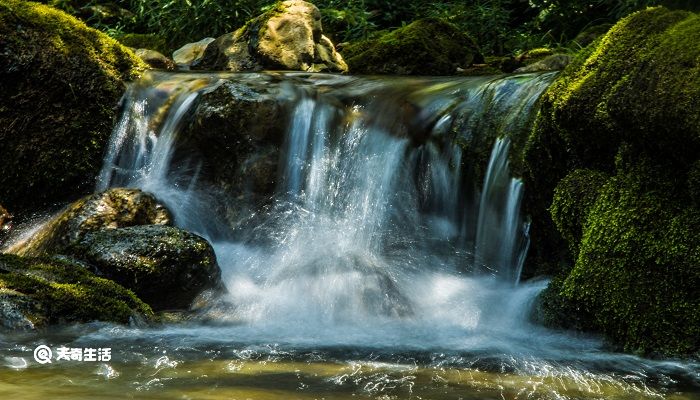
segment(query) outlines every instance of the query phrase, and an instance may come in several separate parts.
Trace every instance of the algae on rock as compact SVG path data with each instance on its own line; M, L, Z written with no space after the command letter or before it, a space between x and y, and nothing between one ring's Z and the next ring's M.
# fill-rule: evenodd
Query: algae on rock
M27 258L6 254L0 254L0 326L6 329L37 329L50 324L76 322L107 321L122 323L128 323L133 317L142 318L150 318L153 314L151 308L140 300L130 291L112 281L95 276L82 265L72 260L45 257L39 258Z

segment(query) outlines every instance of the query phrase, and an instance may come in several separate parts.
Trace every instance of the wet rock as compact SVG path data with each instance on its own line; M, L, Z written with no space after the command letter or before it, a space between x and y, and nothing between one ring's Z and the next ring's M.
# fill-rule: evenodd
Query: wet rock
M132 292L109 280L98 277L91 273L81 264L73 260L53 258L27 258L6 254L0 254L0 326L7 330L31 330L41 328L49 324L76 322L107 321L122 323L127 323L134 319L149 319L152 315L152 309L136 297Z
M161 53L155 50L145 49L141 48L135 50L135 54L139 57L145 62L153 68L159 69L170 70L175 70L176 66L174 62L170 59Z
M207 46L202 62L196 68L201 69L241 71L269 69L297 70L313 72L347 72L347 66L331 41L323 35L320 12L315 5L301 0L289 0L280 3L273 9L251 20L243 27L234 32L223 35Z
M125 83L138 77L147 66L128 49L103 33L87 27L83 22L58 10L38 3L15 0L3 0L0 4L0 110L0 195L3 204L17 214L39 206L51 205L71 199L78 193L87 193L93 185L112 130L118 103L125 89Z
M181 144L185 149L185 154L198 153L204 161L202 179L225 195L221 198L228 199L222 212L232 227L250 214L249 206L254 209L268 200L274 193L277 183L280 154L286 131L286 111L282 103L276 99L277 94L270 92L271 86L265 84L265 79L259 79L258 86L234 81L227 81L212 92L203 94L189 125L184 128L180 136Z
M12 229L12 221L13 217L7 210L0 205L0 244L2 244L9 234Z
M484 60L476 44L472 39L452 25L439 19L428 18L416 21L406 26L387 33L380 37L349 44L343 48L343 54L349 66L350 72L357 74L389 74L412 75L449 75L456 74L458 69L465 69L473 64L481 64Z
M168 210L151 195L136 189L114 188L104 192L88 196L72 204L28 239L9 248L8 252L24 256L40 256L46 254L58 254L69 245L79 240L88 232L100 229L113 229L137 225L171 225L172 218Z
M40 326L45 324L45 320L43 317L44 311L41 306L40 302L27 295L11 289L5 288L0 288L0 327L9 330L34 330L38 324Z
M88 233L77 243L67 251L94 267L94 272L99 276L110 279L132 290L155 310L178 309L187 309L198 294L208 289L221 289L220 272L212 247L205 239L191 233L172 227L150 225L97 231Z
M523 67L516 69L515 72L518 73L545 72L562 70L571 63L573 57L566 54L555 54Z
M213 38L205 38L197 42L187 44L178 49L173 52L173 60L179 69L189 70L193 66L198 65L201 61L205 51L208 45L216 39Z

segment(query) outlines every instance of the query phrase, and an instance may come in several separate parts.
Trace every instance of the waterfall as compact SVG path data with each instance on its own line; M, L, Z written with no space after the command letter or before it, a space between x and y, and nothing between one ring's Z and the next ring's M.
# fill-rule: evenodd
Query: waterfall
M286 332L300 322L309 327L368 326L379 321L420 321L425 326L438 317L463 329L512 329L512 323L489 314L498 307L510 310L507 315L526 313L525 305L508 302L508 293L515 293L528 245L528 227L520 212L524 183L511 175L508 159L514 139L528 130L532 106L551 81L553 74L484 78L362 78L317 74L182 74L153 73L131 87L125 96L122 117L115 129L99 180L98 191L113 186L134 186L154 193L172 209L177 224L209 238L213 243L234 307L230 319L250 324L281 325ZM245 201L248 197L225 191L233 185L211 177L213 165L231 161L202 159L191 126L225 105L216 100L231 95L240 107L260 106L263 98L280 109L286 131L275 149L278 164L275 190L257 194L257 201L246 205L250 215L241 225L223 224L221 210ZM232 233L224 237L216 233L223 226ZM490 159L480 157L490 148Z

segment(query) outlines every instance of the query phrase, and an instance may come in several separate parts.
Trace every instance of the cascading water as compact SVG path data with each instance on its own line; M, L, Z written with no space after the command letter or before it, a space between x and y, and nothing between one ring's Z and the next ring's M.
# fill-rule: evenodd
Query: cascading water
M550 331L529 322L535 298L547 281L518 282L529 243L528 223L520 214L524 184L512 175L509 157L527 131L536 100L553 79L553 74L468 78L367 78L299 73L223 74L181 74L151 73L130 88L124 99L123 114L113 134L97 189L119 186L137 187L153 193L172 210L177 224L212 241L229 292L222 305L205 316L209 320L150 329L103 327L78 336L77 343L103 342L136 350L132 360L156 371L144 382L139 371L131 380L140 382L135 392L166 386L169 379L179 380L176 357L187 361L187 374L196 373L202 358L208 364L195 381L206 382L208 374L235 374L236 378L219 377L211 384L221 390L221 381L235 385L285 388L284 396L304 398L304 390L309 398L369 396L424 396L428 398L601 398L610 393L622 393L624 398L657 398L659 393L648 389L645 382L650 375L665 385L698 380L687 376L698 368L600 352L600 341ZM256 112L236 114L264 124L267 116L283 119L284 133L266 141L261 154L238 155L237 148L249 149L264 134L247 132L242 121L224 121L226 137L213 144L196 145L198 123L228 107L221 99L233 99L237 108L249 107ZM262 181L275 183L262 189L254 183L270 154L278 169ZM202 156L210 146L222 146L232 157L213 160ZM234 161L242 167L212 179L213 171ZM245 368L262 371L260 381L245 377ZM231 397L256 398L257 394L235 392ZM274 368L295 370L292 378ZM260 112L269 103L279 112ZM216 364L221 357L234 360L224 365ZM152 358L142 346L155 348ZM182 397L183 391L164 393Z
M402 93L396 84L367 81L349 85L347 80L325 82L292 75L278 85L277 101L289 103L288 131L280 155L280 180L273 204L256 219L255 234L275 239L262 244L253 240L213 241L237 309L234 318L259 322L278 321L282 318L311 319L314 329L333 326L340 321L367 324L380 317L420 320L445 311L427 308L426 296L438 298L446 294L438 282L463 286L464 273L488 286L503 285L505 290L517 282L527 247L527 230L520 217L521 182L510 176L507 159L510 139L497 137L497 131L479 132L479 126L457 120L480 121L508 116L499 129L524 130L534 98L547 86L552 74L522 78L466 80L462 82L415 81ZM155 76L156 84L132 87L125 104L126 111L115 131L97 189L113 186L135 186L154 193L174 209L179 224L211 238L215 237L203 221L212 220L210 208L192 205L205 200L196 196L196 175L187 175L173 160L179 130L198 97L237 77L190 77L177 87ZM466 133L494 143L478 203L462 202L465 185L479 186L474 175L464 174L465 164L479 161L463 160L461 147L455 143ZM474 327L482 325L479 315L490 302L471 304L453 319L467 321ZM502 91L531 90L530 96L507 98ZM352 100L337 104L339 91ZM344 126L332 125L339 117ZM512 115L522 113L517 121Z

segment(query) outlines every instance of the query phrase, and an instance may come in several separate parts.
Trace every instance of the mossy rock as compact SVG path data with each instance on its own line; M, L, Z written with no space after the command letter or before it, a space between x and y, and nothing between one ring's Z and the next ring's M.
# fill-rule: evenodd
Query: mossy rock
M636 175L636 171L617 175L606 185L588 215L575 267L564 282L561 294L565 298L581 304L594 317L595 326L626 350L643 354L656 353L675 356L700 352L700 298L697 291L700 286L700 238L697 234L700 229L700 209L682 206L672 193L661 187L651 191L644 175Z
M17 213L33 208L65 201L79 193L88 191L93 185L111 132L119 100L123 94L126 82L136 78L147 66L130 51L108 36L87 26L76 18L45 5L17 0L0 0L0 80L0 171L0 202Z
M155 310L188 309L193 300L202 292L209 289L221 290L223 286L220 280L220 271L211 245L204 239L196 235L173 227L151 225L101 230L88 233L67 251L71 255L82 260L95 267L95 274L110 279L132 290Z
M166 207L157 201L153 195L141 191L137 189L113 188L104 192L87 196L73 203L47 223L39 230L25 240L11 246L6 251L17 255L38 257L47 254L61 254L65 248L81 239L88 232L103 229L112 229L140 225L171 225L172 217Z
M0 325L6 329L38 329L50 324L77 322L106 321L128 323L133 317L150 318L153 314L151 308L140 300L130 291L112 281L95 276L82 265L71 260L51 258L27 258L6 254L0 254L0 320Z
M553 315L569 313L587 322L577 326L602 332L612 342L624 349L642 354L691 355L699 351L700 304L697 293L700 276L700 244L696 233L700 227L700 211L696 202L697 172L700 150L700 56L700 16L689 12L650 8L623 19L579 55L543 96L541 108L525 151L528 193L527 206L533 217L532 233L534 254L554 264L564 265L543 300L544 312ZM568 240L570 252L561 253L562 236Z
M388 74L411 75L455 75L459 68L465 69L473 64L480 64L485 61L475 42L468 36L450 23L438 19L430 18L416 21L404 27L389 32L375 39L370 39L349 44L344 47L342 53L349 67L350 72L356 74Z
M580 169L574 171L565 177L555 188L553 201L550 211L553 220L561 234L571 247L572 254L578 254L578 245L581 240L583 227L585 223L590 209L594 204L601 190L609 178L608 174L593 170Z

